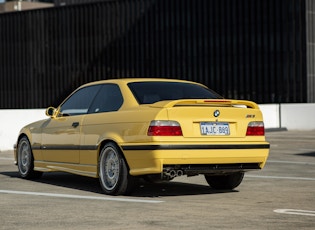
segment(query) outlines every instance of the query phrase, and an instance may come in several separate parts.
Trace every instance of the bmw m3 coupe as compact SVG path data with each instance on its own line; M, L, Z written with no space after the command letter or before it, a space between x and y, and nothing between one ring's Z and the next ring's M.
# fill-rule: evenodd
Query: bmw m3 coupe
M99 178L100 184L105 194L112 195L125 195L131 193L140 177L151 181L160 180L169 180L179 176L187 176L204 175L206 182L214 189L234 189L242 182L244 173L250 170L259 170L264 167L269 153L269 144L265 139L265 132L262 114L257 104L246 100L223 99L220 95L201 84L188 81L165 79L142 79L130 78L98 81L86 84L77 89L56 108L50 107L46 110L47 119L35 122L22 128L19 134L14 154L19 173L22 178L36 178L47 172L61 171L90 177Z

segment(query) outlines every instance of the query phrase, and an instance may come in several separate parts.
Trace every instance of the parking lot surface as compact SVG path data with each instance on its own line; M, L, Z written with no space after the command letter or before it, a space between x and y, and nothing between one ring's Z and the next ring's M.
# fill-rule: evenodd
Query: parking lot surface
M13 151L0 152L0 229L195 229L295 229L315 229L315 131L284 131L280 132L267 132L266 136L271 145L271 152L264 170L247 173L241 185L232 191L216 191L209 188L203 176L189 177L179 177L168 183L149 184L144 182L129 196L105 196L102 192L97 179L89 178L63 173L46 173L40 180L25 180L20 178L17 171L17 167L13 164Z

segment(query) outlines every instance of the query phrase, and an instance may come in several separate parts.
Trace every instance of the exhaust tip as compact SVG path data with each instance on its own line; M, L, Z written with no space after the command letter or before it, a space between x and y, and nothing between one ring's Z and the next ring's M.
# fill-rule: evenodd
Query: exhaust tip
M184 174L182 170L178 170L177 172L177 176L182 176Z
M175 170L171 170L169 173L170 177L174 178L175 176L176 178L177 174Z

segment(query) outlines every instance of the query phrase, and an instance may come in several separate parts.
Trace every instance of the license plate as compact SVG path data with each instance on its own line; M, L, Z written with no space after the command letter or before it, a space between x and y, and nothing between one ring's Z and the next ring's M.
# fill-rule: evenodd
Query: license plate
M202 122L200 123L201 133L203 135L228 135L230 134L229 125L228 123L220 122Z

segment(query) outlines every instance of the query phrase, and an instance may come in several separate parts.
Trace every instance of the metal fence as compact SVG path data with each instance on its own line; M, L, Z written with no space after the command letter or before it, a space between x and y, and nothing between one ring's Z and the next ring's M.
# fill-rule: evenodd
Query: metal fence
M103 1L86 4L72 5L36 10L0 14L0 108L42 108L51 105L57 106L65 96L81 84L91 81L112 78L147 77L157 77L187 79L203 83L227 98L246 99L262 103L307 102L307 89L305 0L141 0L125 0L123 1Z

